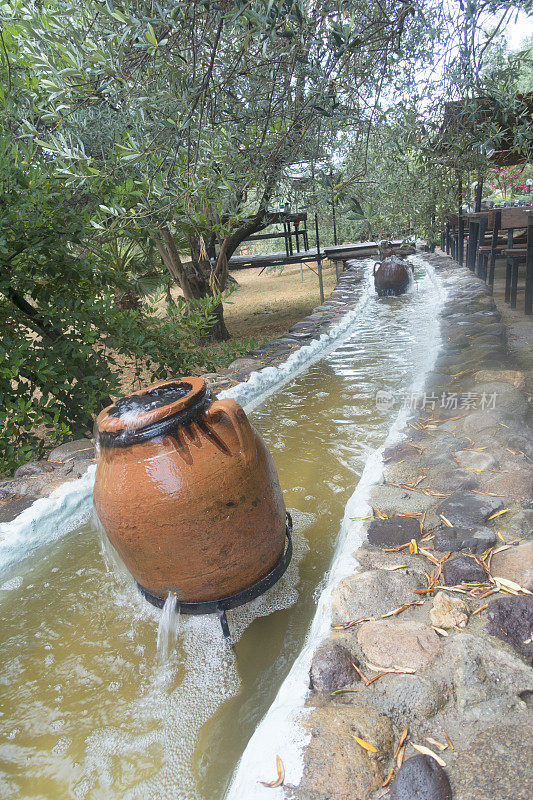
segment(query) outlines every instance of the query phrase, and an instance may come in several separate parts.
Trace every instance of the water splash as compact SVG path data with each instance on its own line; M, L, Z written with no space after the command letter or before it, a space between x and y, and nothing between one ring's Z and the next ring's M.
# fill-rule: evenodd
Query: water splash
M157 654L158 660L162 663L166 663L168 659L169 646L175 641L179 625L179 611L177 611L177 597L175 593L169 593L165 601L160 618L157 635Z

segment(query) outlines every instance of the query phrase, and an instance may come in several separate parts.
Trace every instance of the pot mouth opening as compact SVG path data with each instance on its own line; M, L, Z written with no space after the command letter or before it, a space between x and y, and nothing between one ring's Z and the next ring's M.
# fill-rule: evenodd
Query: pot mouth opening
M190 412L204 404L209 394L205 382L200 377L184 377L151 385L118 400L103 410L97 417L96 426L98 434L110 434L114 436L124 436L144 430L171 418L177 421L184 414L189 416Z
M147 412L170 404L185 397L193 388L191 384L184 381L178 381L160 385L139 394L133 394L120 399L107 409L108 416L119 418L134 414Z

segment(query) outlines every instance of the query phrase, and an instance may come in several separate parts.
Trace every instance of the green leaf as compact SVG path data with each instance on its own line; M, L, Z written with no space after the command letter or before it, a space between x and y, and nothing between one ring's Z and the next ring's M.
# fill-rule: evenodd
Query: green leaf
M131 22L131 20L126 17L122 12L116 10L112 12L111 11L111 16L119 21L127 24Z
M145 38L151 45L155 46L159 45L156 37L155 32L151 23L148 23L148 27L144 34Z

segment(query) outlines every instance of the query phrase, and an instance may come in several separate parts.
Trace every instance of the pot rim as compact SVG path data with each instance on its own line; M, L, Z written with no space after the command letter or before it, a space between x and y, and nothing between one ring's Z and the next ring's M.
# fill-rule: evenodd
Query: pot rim
M186 383L191 386L190 392L171 403L143 412L136 412L135 415L110 416L109 412L115 408L115 403L108 406L101 411L96 420L96 425L99 432L104 433L118 434L128 432L138 431L174 416L196 404L205 396L207 389L205 382L201 377L185 376L184 377L161 381L155 383L131 393L125 397L141 396L156 388Z

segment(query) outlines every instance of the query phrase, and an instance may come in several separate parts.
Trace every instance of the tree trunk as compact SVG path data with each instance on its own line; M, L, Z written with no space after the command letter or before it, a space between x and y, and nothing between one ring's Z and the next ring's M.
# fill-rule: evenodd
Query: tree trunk
M192 259L191 268L195 289L198 297L209 296L215 297L225 290L226 282L226 276L219 282L216 278L216 271L212 269L210 260L203 239L199 237L190 237L190 250ZM231 338L225 323L223 303L219 302L212 311L213 321L208 327L204 342L226 341Z
M212 274L211 265L203 241L198 237L191 237L189 242L191 255L191 261L185 264L181 260L171 232L167 226L161 226L158 231L153 231L151 235L162 259L173 279L182 290L186 301L216 296L219 292L211 281ZM205 337L201 340L205 343L228 340L230 336L224 321L222 301L213 310L213 323L208 326Z
M163 225L156 231L152 231L151 236L164 263L173 279L182 290L186 300L193 299L194 295L185 269L178 252L172 235L167 226Z
M256 213L245 221L222 241L217 259L213 269L210 258L214 256L215 239L213 235L206 246L201 236L191 236L189 240L191 261L186 264L182 262L172 235L167 225L162 225L150 234L164 263L175 281L181 288L186 300L199 299L205 297L216 297L225 290L228 279L228 262L239 245L248 237L266 227L269 223L268 206L274 186L274 181L265 188ZM213 311L214 321L208 332L207 341L223 341L229 339L230 335L225 325L223 305L220 301Z
M227 329L224 318L224 311L222 301L215 308L213 314L215 321L213 325L208 329L214 341L225 341L231 338L229 331Z

